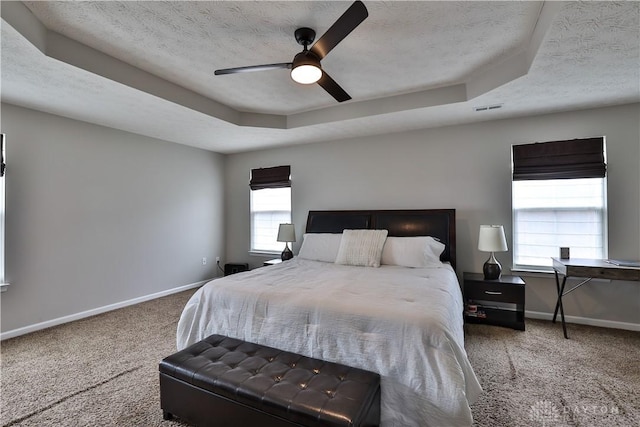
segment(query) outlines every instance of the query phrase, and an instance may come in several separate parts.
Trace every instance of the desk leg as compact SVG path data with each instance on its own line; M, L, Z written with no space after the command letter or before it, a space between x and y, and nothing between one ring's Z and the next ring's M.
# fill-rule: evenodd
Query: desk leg
M557 271L555 271L555 276L557 295L557 300L552 321L554 324L556 321L556 319L561 299L560 296L561 296L560 289L560 283L559 276Z
M565 339L569 339L568 338L566 327L562 298L564 292L566 280L566 276L565 276L561 287L560 289L559 300L559 304L561 316L563 331Z
M564 292L567 277L564 275L561 286L560 283L558 272L555 272L556 284L558 295L557 301L552 322L555 323L557 317L558 309L560 309L561 319L563 328L564 338L568 339L562 301L562 297Z

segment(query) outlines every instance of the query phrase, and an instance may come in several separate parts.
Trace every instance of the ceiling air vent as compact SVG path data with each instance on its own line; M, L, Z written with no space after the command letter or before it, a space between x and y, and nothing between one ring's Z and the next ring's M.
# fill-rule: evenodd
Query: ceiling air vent
M483 111L487 111L494 110L502 108L503 104L495 104L493 105L488 105L484 106L474 107L474 111L478 112Z

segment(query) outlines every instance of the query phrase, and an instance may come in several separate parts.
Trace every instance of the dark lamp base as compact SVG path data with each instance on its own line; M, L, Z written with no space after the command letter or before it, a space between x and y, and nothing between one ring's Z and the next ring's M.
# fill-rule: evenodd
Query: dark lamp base
M293 254L291 250L286 246L281 255L281 260L284 261L288 260L293 258Z
M494 263L490 263L488 260L483 266L484 280L496 280L500 278L501 272L501 265L497 261Z

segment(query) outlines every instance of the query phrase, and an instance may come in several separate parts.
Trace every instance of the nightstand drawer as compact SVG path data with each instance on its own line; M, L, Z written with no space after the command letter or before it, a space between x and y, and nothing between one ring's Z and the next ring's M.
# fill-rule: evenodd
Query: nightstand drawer
M467 282L464 289L465 295L464 294L465 299L480 300L487 300L502 302L523 303L520 301L524 301L525 290L524 285L515 285L499 283L489 283Z

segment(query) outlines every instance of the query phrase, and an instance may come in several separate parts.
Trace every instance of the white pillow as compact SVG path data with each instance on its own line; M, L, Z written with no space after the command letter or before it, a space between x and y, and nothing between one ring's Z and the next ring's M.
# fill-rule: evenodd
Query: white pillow
M334 263L336 259L342 238L342 234L319 233L307 233L303 235L303 241L297 257L310 260Z
M394 265L417 268L435 266L441 266L440 255L445 250L445 245L429 236L419 236L415 237L388 237L384 245L381 258L381 264L388 265Z
M388 230L344 230L339 249L335 262L337 264L361 266L379 267L383 246L388 233Z

